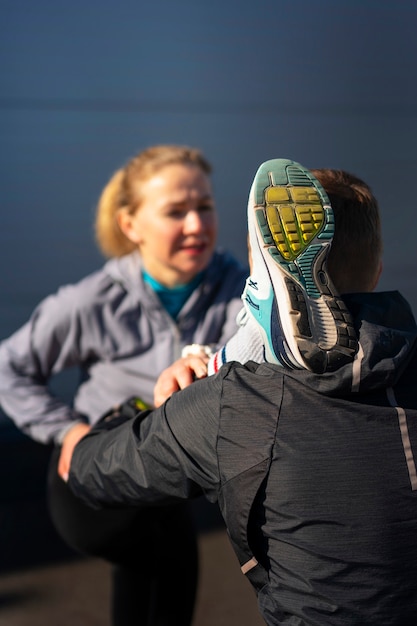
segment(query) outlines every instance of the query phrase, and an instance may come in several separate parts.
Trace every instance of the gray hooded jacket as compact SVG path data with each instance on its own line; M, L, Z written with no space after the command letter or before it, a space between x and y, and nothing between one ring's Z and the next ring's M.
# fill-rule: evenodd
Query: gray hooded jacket
M219 251L213 255L203 281L191 295L174 321L163 306L154 291L142 279L140 254L135 253L107 262L102 269L88 276L76 284L64 286L39 304L27 324L0 344L0 405L20 429L41 442L58 441L75 420L82 420L94 424L108 409L132 396L140 396L148 405L153 403L153 388L160 373L181 355L182 347L191 343L221 345L236 332L236 316L242 305L240 297L248 271L227 253ZM72 408L50 392L48 384L52 376L72 367L80 367L81 379Z

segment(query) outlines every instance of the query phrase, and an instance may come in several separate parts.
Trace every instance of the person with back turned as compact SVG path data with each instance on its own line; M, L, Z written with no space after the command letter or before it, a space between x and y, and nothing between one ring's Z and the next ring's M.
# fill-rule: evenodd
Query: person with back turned
M147 506L180 502L204 493L209 500L218 501L240 566L257 593L260 612L268 625L344 626L353 624L411 626L417 621L417 479L415 460L417 441L417 328L410 306L398 292L374 292L381 270L382 243L378 205L369 187L357 177L340 170L312 170L300 184L300 177L281 182L289 163L277 158L262 165L255 178L249 201L249 231L252 262L250 292L254 313L247 312L259 327L260 362L227 361L214 373L175 393L156 410L139 412L132 418L103 419L75 447L69 475L69 487L91 507ZM324 256L313 248L321 231L306 241L305 272L321 283L317 297L332 309L328 324L336 354L324 349L320 334L311 333L306 353L307 322L314 325L314 291L296 275L298 262L286 260L280 250L282 233L277 225L281 209L297 210L298 202L278 200L300 185L315 187L326 215L325 225L334 214L334 237ZM307 357L304 368L279 362L279 344L270 315L280 329L285 328L295 354ZM298 316L296 325L280 323L288 314L288 300L275 292L277 288L293 291L294 281L298 286ZM332 305L340 298L347 312L342 323ZM344 323L348 338L342 340Z

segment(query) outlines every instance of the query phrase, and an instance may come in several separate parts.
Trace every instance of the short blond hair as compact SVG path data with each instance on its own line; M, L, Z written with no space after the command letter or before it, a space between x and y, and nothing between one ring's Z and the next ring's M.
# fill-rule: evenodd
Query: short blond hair
M351 292L366 291L371 291L374 287L379 274L382 256L382 244L381 223L378 203L369 186L358 177L343 170L328 169L324 168L311 170L313 174L321 184L327 193L333 209L335 222L335 231L328 259L328 272L338 292L342 294Z
M114 173L104 188L99 199L96 211L95 226L96 240L101 251L106 257L118 257L126 255L136 249L136 245L127 238L119 227L116 217L119 210L124 209L133 215L139 207L142 200L138 183L146 181L165 166L173 164L181 164L199 167L205 174L210 175L212 171L211 165L200 150L189 146L173 145L155 145L142 151L128 161L125 166Z

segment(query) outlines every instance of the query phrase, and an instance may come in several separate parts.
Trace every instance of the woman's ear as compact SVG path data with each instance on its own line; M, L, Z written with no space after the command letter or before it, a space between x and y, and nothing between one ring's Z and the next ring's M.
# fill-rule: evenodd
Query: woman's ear
M138 244L141 242L141 238L138 232L136 221L136 214L131 214L126 208L122 208L117 211L116 216L116 220L120 229L125 236L133 243Z

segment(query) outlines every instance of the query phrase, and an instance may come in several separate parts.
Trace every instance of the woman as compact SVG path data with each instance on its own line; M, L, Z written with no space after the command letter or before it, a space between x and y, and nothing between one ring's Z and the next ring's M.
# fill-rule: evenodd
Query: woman
M152 404L154 385L160 373L181 355L182 348L189 344L220 345L234 334L247 270L228 254L216 250L217 219L210 180L211 167L200 151L183 146L155 146L142 151L113 175L99 199L96 220L97 239L102 252L111 258L102 268L74 285L67 285L40 303L28 323L0 345L0 401L4 410L24 432L40 442L56 442L49 478L49 500L51 515L59 531L69 544L81 552L106 559L113 564L112 622L114 626L145 625L187 626L191 621L197 578L196 540L190 516L185 507L154 509L144 512L133 510L95 510L85 506L72 495L65 482L74 447L107 410L132 396L140 397L146 404ZM47 383L54 374L73 366L80 367L82 376L72 408L50 393Z

